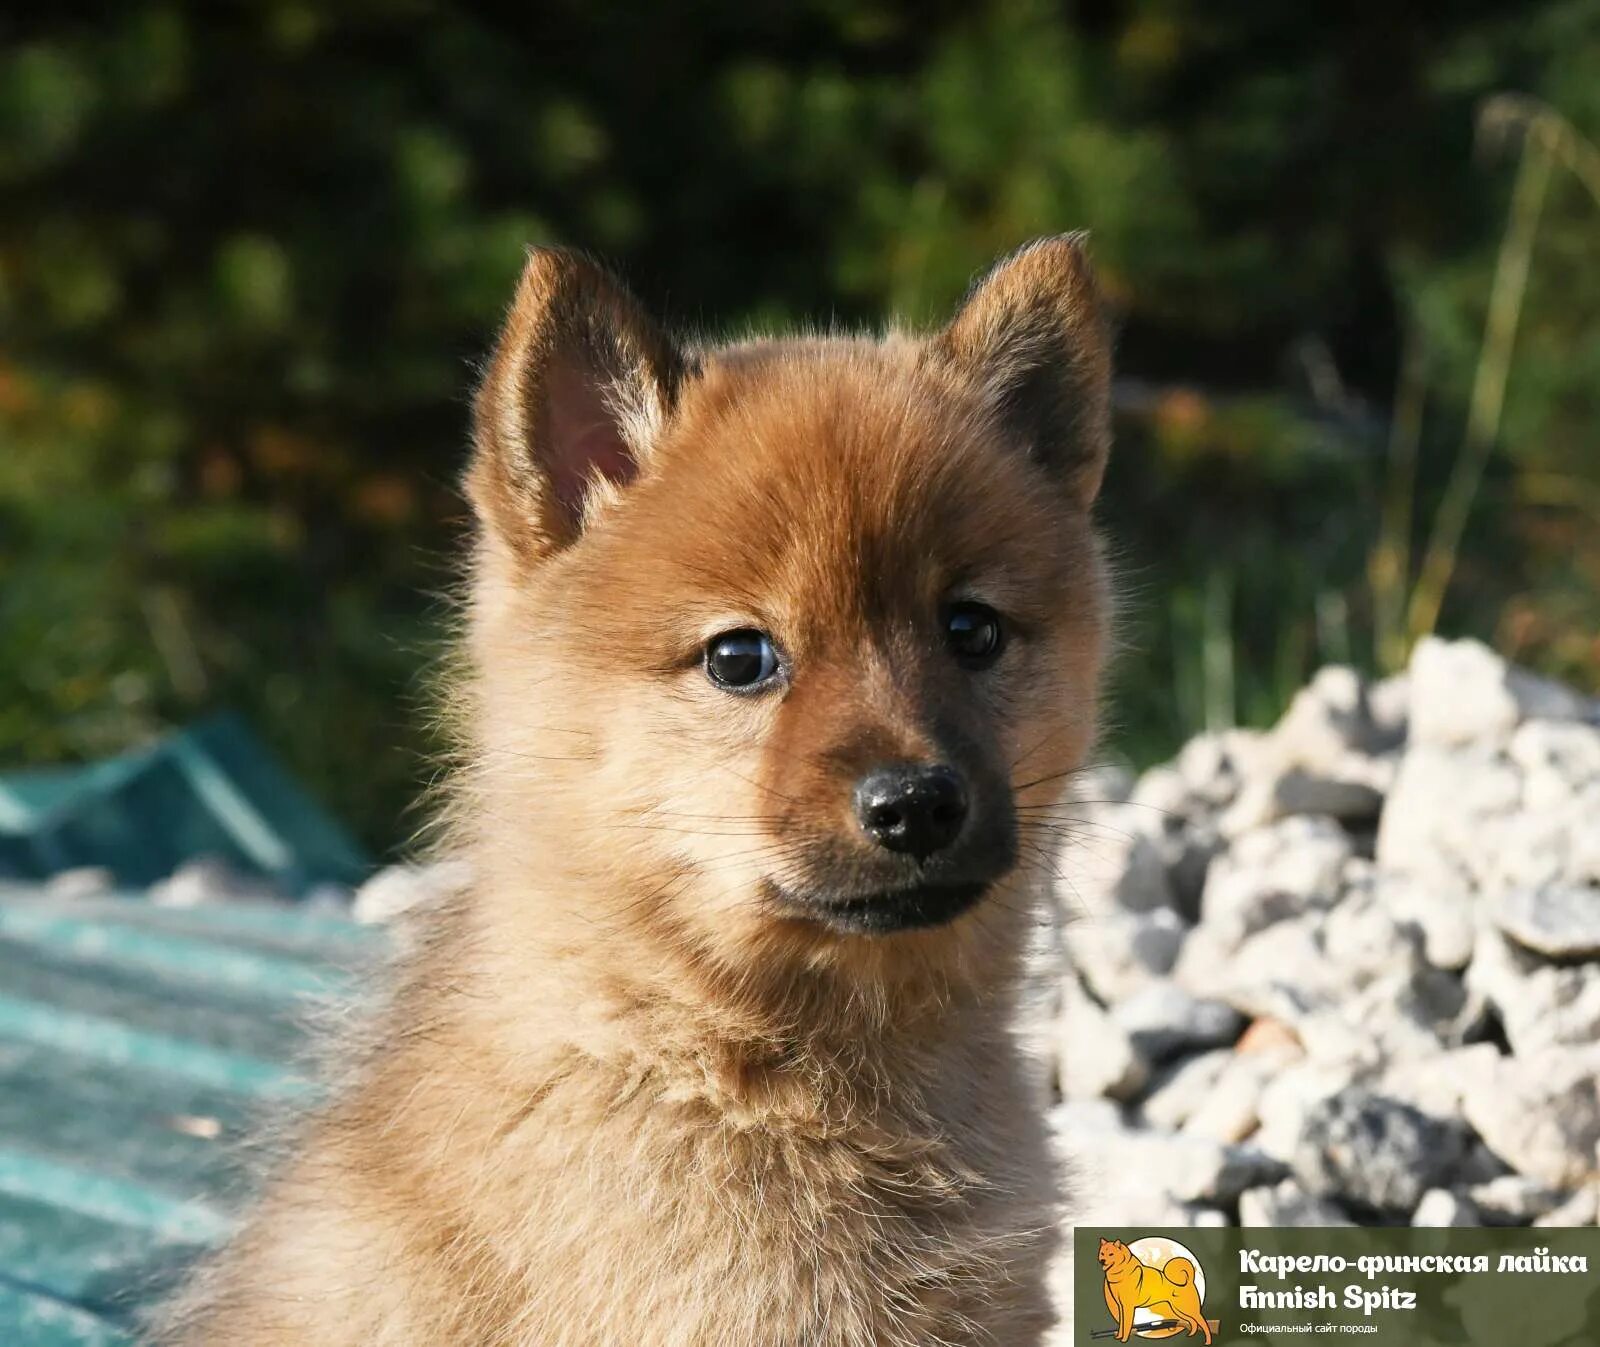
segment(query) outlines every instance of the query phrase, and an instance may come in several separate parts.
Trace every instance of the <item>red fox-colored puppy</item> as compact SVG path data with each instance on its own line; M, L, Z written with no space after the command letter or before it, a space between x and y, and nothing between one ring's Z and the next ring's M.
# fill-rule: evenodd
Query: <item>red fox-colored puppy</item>
M480 524L471 567L463 759L452 812L452 844L470 863L471 889L437 910L357 1062L236 1239L191 1287L167 1334L178 1343L326 1347L801 1347L1035 1343L1053 1319L1043 1279L1058 1216L1038 1104L1010 1025L1025 942L1048 865L1051 812L1092 739L1106 612L1103 570L1089 515L1108 452L1108 345L1089 270L1075 238L1051 238L1001 261L936 335L772 340L706 350L677 345L609 274L576 253L534 251L478 396L468 490Z

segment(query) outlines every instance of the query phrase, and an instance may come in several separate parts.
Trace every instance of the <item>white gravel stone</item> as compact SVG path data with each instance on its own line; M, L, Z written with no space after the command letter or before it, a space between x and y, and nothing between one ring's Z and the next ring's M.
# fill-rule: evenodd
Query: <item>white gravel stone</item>
M1522 776L1510 759L1492 746L1473 745L1456 751L1423 744L1408 749L1383 808L1376 840L1376 858L1383 871L1415 875L1438 883L1473 886L1492 871L1501 857L1498 832L1521 806Z
M1158 1129L1178 1130L1197 1112L1203 1108L1234 1059L1234 1054L1230 1049L1219 1048L1192 1056L1171 1065L1155 1077L1149 1092L1141 1104L1139 1112L1143 1122Z
M386 867L370 878L356 891L352 911L356 920L365 924L385 924L411 912L423 910L465 887L470 881L470 873L464 863L456 861L443 861L426 864L406 864Z
M1324 668L1294 699L1278 725L1243 758L1242 782L1220 820L1220 831L1230 838L1294 814L1326 815L1353 822L1375 819L1393 779L1395 766L1392 756L1381 756L1392 744L1392 737L1375 724L1368 708L1366 690L1357 674L1346 667Z
M1465 1148L1465 1133L1400 1101L1355 1087L1320 1102L1307 1112L1294 1156L1295 1175L1310 1193L1325 1197L1344 1197L1374 1211L1397 1214L1413 1212L1427 1189L1449 1179Z
M1475 1227L1483 1224L1470 1201L1450 1189L1434 1188L1425 1193L1414 1211L1411 1221L1412 1226L1422 1228Z
M1526 1057L1501 1059L1482 1087L1468 1091L1463 1098L1464 1115L1490 1148L1518 1172L1557 1188L1573 1188L1595 1180L1597 1147L1600 1143L1600 1044L1576 1049L1550 1048Z
M1277 922L1238 944L1209 923L1196 928L1186 939L1173 973L1174 980L1197 996L1223 1000L1245 1013L1297 1020L1322 991L1337 984L1338 976L1325 959L1321 937L1322 914Z
M1574 1193L1558 1206L1534 1219L1532 1223L1535 1227L1569 1228L1595 1225L1600 1219L1600 1188L1590 1182Z
M1162 826L1161 816L1129 804L1096 807L1085 811L1081 821L1067 826L1072 830L1061 844L1056 865L1063 879L1058 892L1070 916L1092 918L1120 910L1146 912L1173 905L1173 897L1161 853L1151 833Z
M1456 971L1464 969L1472 958L1476 937L1475 903L1472 893L1462 884L1425 883L1410 876L1379 872L1374 879L1374 899L1399 928L1413 928L1421 936L1423 957L1433 967Z
M1491 894L1514 889L1543 890L1569 890L1595 901L1600 892L1600 830L1594 821L1600 816L1600 783L1583 793L1566 795L1535 807L1524 800L1519 811L1489 823L1477 860L1476 877L1480 887Z
M1459 1120L1463 1115L1464 1100L1469 1093L1487 1088L1502 1058L1493 1043L1475 1043L1466 1046L1450 1048L1428 1056L1390 1061L1367 1078L1373 1089L1387 1097L1401 1101L1435 1118Z
M1242 1016L1225 1002L1196 998L1168 979L1149 984L1112 1008L1111 1017L1143 1056L1152 1061L1161 1061L1188 1050L1208 1048L1233 1043L1245 1025Z
M1145 811L1146 826L1155 827L1151 819L1169 818L1179 821L1193 815L1215 812L1215 805L1196 795L1182 773L1174 765L1166 764L1150 768L1139 777L1127 802L1134 809Z
M1527 784L1528 805L1536 809L1545 808L1563 797L1581 793L1600 780L1600 726L1567 721L1529 720L1515 732L1509 746L1509 756L1523 771Z
M1380 886L1371 863L1356 858L1346 863L1340 896L1321 925L1321 939L1324 956L1332 964L1342 990L1356 991L1384 974L1410 974L1426 962L1424 939L1420 930L1402 919L1388 895Z
M1364 1033L1385 1061L1416 1061L1479 1038L1486 1027L1486 1009L1483 999L1468 989L1456 974L1424 966L1412 972L1398 972L1380 977L1337 1006L1334 1012L1348 1029Z
M1199 920L1202 896L1211 863L1226 847L1226 842L1215 825L1207 819L1167 830L1158 841L1158 847L1165 863L1177 911L1190 923Z
M1600 887L1563 885L1537 889L1513 889L1501 894L1493 906L1493 916L1499 927L1521 945L1551 958L1589 960L1600 958ZM1591 820L1593 826L1600 827L1600 815Z
M1056 1070L1060 1092L1066 1100L1103 1096L1126 1100L1138 1094L1150 1074L1147 1059L1134 1045L1130 1035L1088 995L1074 977L1065 983L1057 1046Z
M1233 1052L1216 1085L1184 1121L1181 1130L1188 1134L1202 1136L1225 1142L1244 1142L1260 1128L1260 1099L1268 1083L1289 1064L1304 1055L1299 1047L1281 1046L1267 1051Z
M1374 751L1383 752L1399 748L1407 740L1410 690L1408 676L1403 672L1374 682L1367 690L1368 711L1375 737Z
M1129 768L1119 763L1100 763L1082 772L1076 777L1073 796L1079 802L1095 807L1127 802L1138 779Z
M1267 1082L1256 1105L1260 1126L1252 1138L1253 1143L1276 1158L1287 1163L1293 1159L1311 1111L1327 1099L1353 1086L1364 1074L1350 1061L1320 1059L1309 1056L1304 1060L1286 1067Z
M1250 1145L1232 1145L1205 1138L1125 1125L1122 1115L1105 1101L1058 1105L1048 1118L1054 1144L1083 1196L1077 1218L1082 1223L1105 1221L1190 1224L1215 1220L1206 1213L1232 1207L1245 1189L1278 1182L1286 1173L1285 1165Z
M1095 1156L1109 1180L1131 1196L1139 1194L1162 1195L1170 1202L1207 1207L1230 1207L1245 1189L1275 1182L1284 1175L1284 1166L1254 1146L1223 1143L1207 1138L1178 1134L1128 1130L1098 1140Z
M1320 817L1292 817L1238 837L1229 851L1212 862L1202 898L1202 922L1236 943L1278 921L1332 905L1339 895L1344 864L1353 854L1353 842L1334 820Z
M1526 1225L1557 1210L1570 1196L1539 1181L1520 1174L1512 1173L1499 1176L1471 1187L1466 1194L1486 1224L1511 1225Z
M1102 1133L1126 1130L1127 1124L1123 1110L1109 1099L1065 1099L1050 1110L1047 1121L1052 1136L1059 1145L1072 1149L1082 1144L1084 1138L1092 1138Z
M1189 929L1178 914L1168 906L1145 911L1119 909L1068 919L1060 934L1069 961L1103 1002L1112 1002L1127 997L1145 985L1172 972Z
M1220 832L1227 837L1234 837L1292 815L1325 815L1356 824L1378 818L1386 789L1395 771L1393 764L1352 756L1341 767L1324 774L1296 766L1284 767L1267 776L1251 779L1219 821Z
M1600 1040L1600 963L1554 964L1512 942L1495 928L1485 926L1478 934L1473 959L1466 973L1466 984L1481 995L1498 1014L1515 1054L1530 1055L1551 1047L1580 1047Z
M1316 673L1309 684L1296 695L1271 735L1274 748L1282 758L1312 770L1329 770L1349 752L1372 753L1384 746L1371 715L1366 686L1357 671L1344 666L1327 666Z
M1239 1196L1240 1226L1281 1228L1304 1227L1347 1227L1356 1224L1336 1204L1308 1193L1292 1178L1287 1178L1275 1185L1248 1189Z
M1267 736L1255 731L1236 729L1194 737L1180 752L1175 762L1176 769L1188 788L1191 799L1214 811L1225 809L1235 797L1241 783L1258 770L1268 754Z
M1520 721L1535 717L1551 719L1584 719L1593 713L1589 700L1563 686L1513 667L1481 643L1468 640L1448 641L1429 636L1417 644L1409 666L1409 735L1412 743L1451 746L1478 741L1508 739Z

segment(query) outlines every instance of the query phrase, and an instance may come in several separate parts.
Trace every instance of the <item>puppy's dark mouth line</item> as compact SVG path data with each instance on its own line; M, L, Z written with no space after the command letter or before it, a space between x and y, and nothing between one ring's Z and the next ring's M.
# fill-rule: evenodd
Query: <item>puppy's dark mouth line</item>
M846 897L835 897L793 893L769 883L772 898L798 915L840 931L865 934L880 934L933 927L948 923L977 904L988 891L988 883L926 885Z

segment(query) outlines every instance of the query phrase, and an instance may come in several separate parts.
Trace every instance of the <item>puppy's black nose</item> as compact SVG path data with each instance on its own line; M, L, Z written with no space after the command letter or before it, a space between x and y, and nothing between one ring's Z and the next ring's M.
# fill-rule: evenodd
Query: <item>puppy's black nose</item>
M877 844L893 852L909 853L920 861L951 844L960 832L968 812L967 794L960 777L948 766L901 764L874 769L858 782L854 796L856 815L864 832Z

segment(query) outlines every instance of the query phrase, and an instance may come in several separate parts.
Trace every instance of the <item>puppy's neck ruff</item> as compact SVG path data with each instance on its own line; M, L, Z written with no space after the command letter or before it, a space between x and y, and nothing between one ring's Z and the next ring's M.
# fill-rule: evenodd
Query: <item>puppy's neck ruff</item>
M571 1045L593 1059L701 1081L741 1109L783 1077L870 1093L875 1079L913 1083L919 1066L956 1047L982 1043L1001 1051L1011 1022L1034 900L1019 878L1005 883L965 920L982 926L982 940L955 942L952 931L936 930L882 936L822 934L805 927L754 932L747 945L708 950L694 930L672 922L672 908L648 910L652 885L600 898L573 888L555 892L512 882L499 889L482 887L441 918L461 931L443 941L460 949L458 974L449 982L465 1015L493 1019L499 1041L552 1050ZM620 922L593 913L631 913Z

